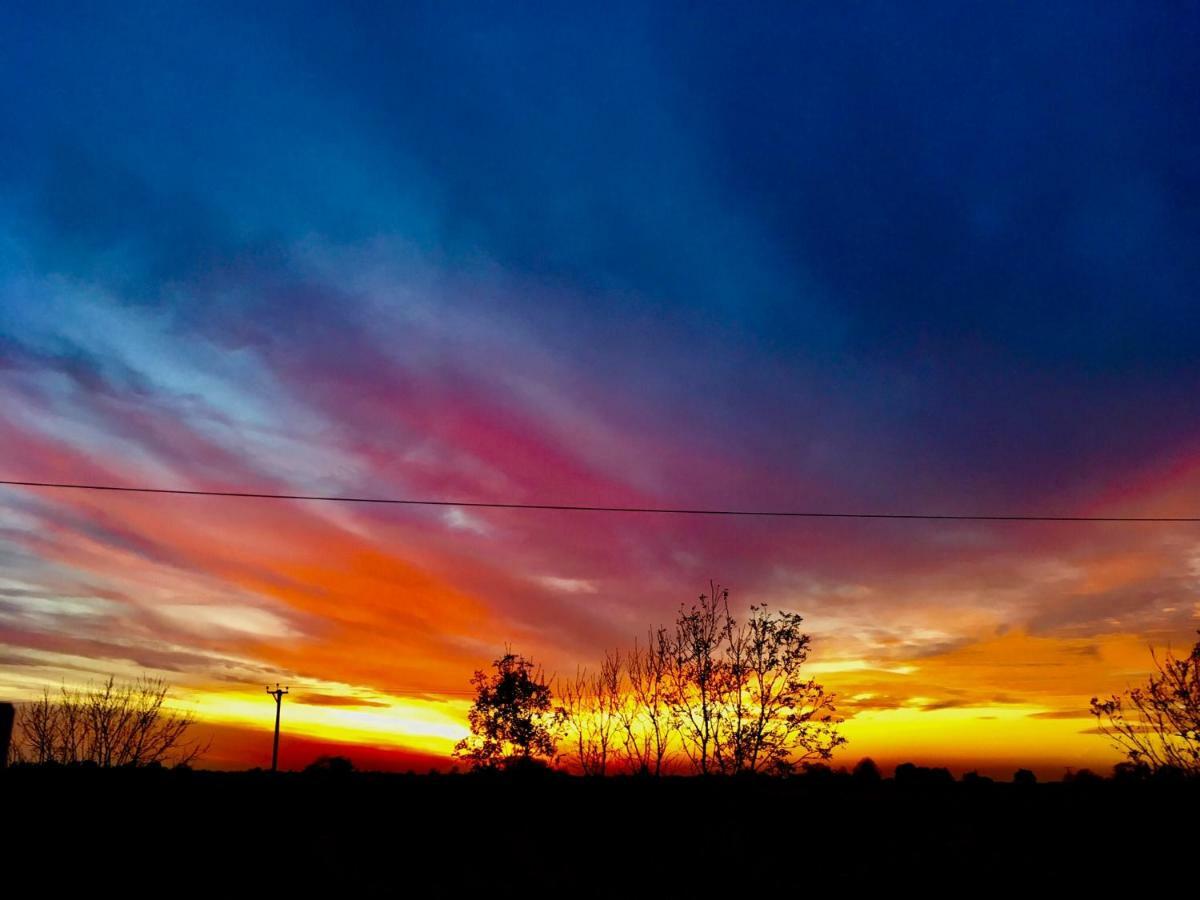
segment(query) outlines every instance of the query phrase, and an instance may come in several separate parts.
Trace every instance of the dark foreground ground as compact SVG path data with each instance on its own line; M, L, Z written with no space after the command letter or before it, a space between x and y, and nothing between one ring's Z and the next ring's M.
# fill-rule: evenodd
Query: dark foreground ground
M1046 887L1049 881L1074 886L1131 868L1150 872L1179 866L1200 856L1200 786L1186 783L914 784L814 778L730 780L612 778L593 781L554 775L511 776L245 773L12 769L0 772L0 860L12 884L34 880L19 896L149 896L649 897L781 898L803 896L831 883L852 892L860 885L888 885L890 894L940 883L964 895L983 893L1001 883Z

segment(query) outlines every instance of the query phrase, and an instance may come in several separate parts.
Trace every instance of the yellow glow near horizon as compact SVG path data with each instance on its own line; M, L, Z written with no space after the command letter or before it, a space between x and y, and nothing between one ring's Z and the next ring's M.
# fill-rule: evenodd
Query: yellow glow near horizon
M466 714L470 702L462 699L432 700L372 694L371 702L386 706L330 706L305 704L299 691L285 697L283 715L287 733L341 742L393 747L448 755L457 741L467 735ZM185 691L186 707L208 723L263 728L273 725L273 701L263 691Z
M1095 726L1090 718L1041 718L1037 715L1056 712L1045 707L1025 705L982 706L931 710L915 705L893 709L861 711L843 725L842 732L850 741L839 762L847 763L865 756L898 762L897 755L920 764L947 764L970 768L993 768L1006 763L1045 770L1049 759L1069 759L1073 768L1090 767L1103 772L1121 759L1102 737L1087 732Z
M832 764L850 766L866 755L886 765L902 761L997 772L1023 765L1053 777L1068 768L1089 767L1104 771L1120 759L1087 714L1087 698L1142 681L1150 660L1145 646L1136 636L1111 635L1085 640L1050 638L1014 632L911 661L873 660L852 654L813 662L808 668L837 698L838 714L846 719L840 730L850 743L839 750ZM468 734L469 696L393 696L350 681L320 681L293 688L283 705L283 735L438 755L448 760L455 743ZM272 702L259 685L232 688L212 683L172 687L168 705L189 711L203 726L227 726L269 733L273 722ZM40 667L5 672L6 693L17 700L32 699L48 688L54 695L62 682ZM252 761L233 747L223 753L223 736L213 748L213 756L227 766ZM117 667L118 680L138 677L135 667ZM43 661L82 664L84 659L57 657ZM80 676L73 686L98 683L99 676L85 680Z

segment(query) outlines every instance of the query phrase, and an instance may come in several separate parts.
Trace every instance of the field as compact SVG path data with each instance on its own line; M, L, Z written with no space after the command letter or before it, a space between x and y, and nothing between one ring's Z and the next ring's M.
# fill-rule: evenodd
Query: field
M1076 880L1125 866L1125 853L1178 864L1194 855L1195 828L1176 826L1200 798L1197 784L1106 781L1025 785L1001 783L866 782L833 776L778 779L616 778L589 780L552 774L530 776L246 773L14 769L0 774L4 822L3 844L9 875L30 876L52 896L118 892L127 896L278 893L303 896L560 897L798 896L815 884L879 882L972 884L980 878Z

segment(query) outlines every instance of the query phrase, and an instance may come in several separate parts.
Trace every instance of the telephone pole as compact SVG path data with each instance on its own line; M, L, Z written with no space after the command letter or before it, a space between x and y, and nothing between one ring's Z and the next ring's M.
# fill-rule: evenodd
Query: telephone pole
M278 683L273 691L268 685L266 689L268 694L274 697L276 704L276 710L272 759L271 772L277 772L279 741L280 713L282 697L289 692L287 687L281 689Z

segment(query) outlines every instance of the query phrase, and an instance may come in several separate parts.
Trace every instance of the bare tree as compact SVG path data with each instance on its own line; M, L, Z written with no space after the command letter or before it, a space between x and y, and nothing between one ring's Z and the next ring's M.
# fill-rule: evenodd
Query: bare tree
M583 774L591 774L590 766L593 755L593 743L591 717L590 673L584 668L577 668L574 678L561 680L555 687L559 703L560 737L568 749L561 753L560 758L569 763L574 762Z
M815 680L804 677L803 668L812 638L801 630L802 616L784 611L772 613L765 606L751 606L746 621L740 625L730 617L725 632L725 682L730 692L722 706L722 728L718 729L715 753L721 772L790 771L796 764L812 758L829 759L835 749L847 740L838 734L833 699Z
M586 669L577 670L576 676L559 687L562 734L571 749L562 756L575 764L584 775L606 775L609 769L610 760L622 723L622 712L626 694L623 690L621 658L619 651L607 651L599 670L593 673Z
M781 774L808 759L827 759L847 740L839 734L834 699L819 683L803 674L812 638L801 630L802 617L796 613L770 611L764 606L751 606L746 620L740 624L729 611L729 590L714 585L691 608L681 609L670 640L669 705L683 749L699 774L773 771Z
M190 715L170 709L165 705L170 686L161 679L144 678L128 683L119 683L111 677L100 686L81 689L61 688L57 699L47 689L41 698L21 707L18 725L21 759L34 764L69 764L88 763L103 767L138 766L167 763L189 764L207 750L207 746L186 739L195 721Z
M671 672L669 702L684 751L700 774L708 774L716 769L714 750L720 738L721 708L727 693L727 673L720 651L728 636L731 622L728 609L728 590L710 583L710 592L699 596L698 601L689 608L681 607L671 639Z
M19 707L15 727L14 756L23 761L38 765L64 761L59 749L60 717L58 704L51 700L49 689L45 689L43 697Z
M1091 698L1091 712L1098 720L1098 729L1136 766L1144 766L1153 770L1176 769L1192 776L1200 776L1200 642L1196 642L1189 655L1179 659L1168 650L1162 657L1152 653L1156 671L1145 684L1104 700Z
M60 755L64 763L71 764L83 761L90 738L87 727L89 720L87 713L89 701L86 692L61 690L56 710L60 720L61 749ZM111 676L107 684L111 687L112 681Z
M632 770L661 776L675 728L669 704L672 663L671 647L666 629L648 630L646 644L643 648L636 640L632 649L626 654L627 692L621 707L621 718L625 736L626 755Z
M620 650L606 651L595 681L594 693L596 698L597 729L599 735L600 759L599 774L604 776L608 767L610 754L614 747L620 727L620 712L624 694L623 671Z

